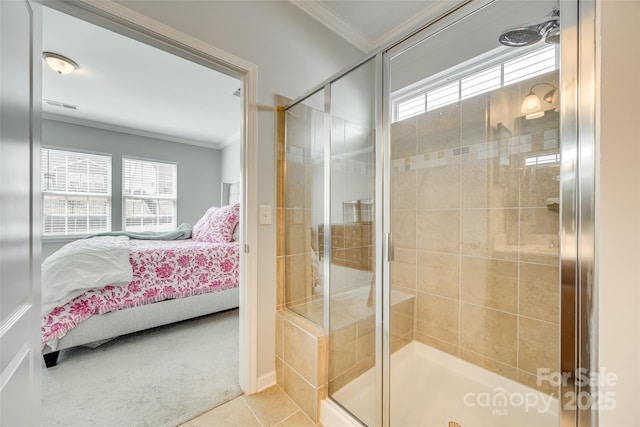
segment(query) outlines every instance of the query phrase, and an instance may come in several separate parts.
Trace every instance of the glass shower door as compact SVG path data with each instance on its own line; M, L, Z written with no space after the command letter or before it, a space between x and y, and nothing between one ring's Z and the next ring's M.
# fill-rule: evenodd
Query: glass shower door
M558 20L554 18L554 2L495 1L448 25L437 24L385 53L385 116L388 192L385 199L392 260L386 265L384 317L388 323L389 339L383 344L389 357L389 389L385 404L390 426L558 426L558 385L550 379L559 372L559 178L560 174L559 69ZM504 29L534 21L541 36L526 47L506 47L497 40Z
M331 398L368 425L375 425L377 412L376 359L376 245L376 173L375 62L371 59L330 84L330 169L327 175L330 179L329 208L325 216L329 218L320 234L330 249L329 261L323 265L329 278L327 314L325 329L329 331L328 350L328 393Z

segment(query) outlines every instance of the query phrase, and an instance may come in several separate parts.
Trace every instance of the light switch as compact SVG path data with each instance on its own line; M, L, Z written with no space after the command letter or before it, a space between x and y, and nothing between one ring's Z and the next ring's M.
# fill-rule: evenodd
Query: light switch
M260 205L259 220L260 225L270 225L272 221L271 218L271 206L269 205Z

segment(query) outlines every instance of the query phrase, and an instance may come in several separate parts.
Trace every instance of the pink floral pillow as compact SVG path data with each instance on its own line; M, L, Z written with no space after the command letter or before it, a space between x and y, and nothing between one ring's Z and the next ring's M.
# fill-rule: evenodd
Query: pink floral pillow
M209 219L219 208L217 207L210 207L205 213L195 224L192 228L192 234L191 236L193 240L198 241L204 241L203 238L207 231Z
M218 208L214 207L208 209L201 219L195 224L192 230L192 239L196 241L216 243L231 242L233 237L233 232L239 220L239 203Z

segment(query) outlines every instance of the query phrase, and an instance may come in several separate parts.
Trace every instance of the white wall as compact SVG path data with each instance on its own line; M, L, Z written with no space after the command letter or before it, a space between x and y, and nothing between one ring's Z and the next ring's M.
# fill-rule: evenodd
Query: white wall
M275 94L290 98L296 98L333 74L363 58L364 54L311 18L299 9L286 1L183 1L179 0L156 2L119 0L120 4L253 63L258 66L258 172L258 204L275 206L276 202L275 145ZM274 224L270 226L261 226L258 235L258 268L260 280L258 288L258 377L274 373L275 343L276 271L276 232Z
M220 150L221 154L221 182L236 182L240 180L241 170L241 154L240 150L241 148L240 139L228 145Z
M607 0L599 3L598 18L601 34L599 51L601 56L600 76L599 183L597 219L599 246L597 254L599 261L598 281L599 291L599 371L614 372L618 375L618 383L604 390L615 393L615 410L600 410L600 426L640 426L640 122L640 48L640 2Z
M42 120L42 144L49 147L74 149L93 152L108 153L112 154L112 230L121 230L122 204L122 157L127 155L155 160L175 162L177 166L177 188L178 200L177 223L187 223L194 224L210 206L218 206L220 202L220 172L220 150L206 148L112 131L51 120ZM44 259L64 244L44 241L42 246Z

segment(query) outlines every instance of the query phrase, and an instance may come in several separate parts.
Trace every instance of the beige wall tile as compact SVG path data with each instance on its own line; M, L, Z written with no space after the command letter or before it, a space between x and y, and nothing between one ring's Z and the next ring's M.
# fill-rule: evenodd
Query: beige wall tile
M517 249L518 239L518 209L463 209L461 216L461 250L463 255L488 258L511 260L516 261L518 257Z
M311 238L310 227L310 210L299 208L292 208L290 209L285 209L285 251L286 255L293 255L311 252L313 242Z
M458 156L453 164L448 165L422 169L417 170L417 209L421 210L430 209L448 209L460 207L460 165Z
M354 368L356 361L356 342L354 341L332 348L329 345L328 364L328 370L329 380L334 379L348 370Z
M317 419L316 407L317 391L313 386L306 381L285 363L284 366L284 391L304 412L309 418L315 422Z
M414 297L403 302L391 305L390 313L390 332L392 336L403 337L412 333L414 322L414 306L415 304Z
M436 349L450 354L454 356L458 357L460 350L458 345L449 343L438 339L415 330L414 335L415 340L423 344L427 345Z
M460 311L461 317L461 329L460 344L462 348L515 367L517 362L517 316L510 314L480 307L465 303L461 303Z
M277 249L276 256L281 257L285 255L285 236L286 232L285 221L285 209L281 207L278 207L276 212L277 218L277 222L276 251Z
M460 125L461 145L463 146L481 141L485 141L490 139L488 123L488 116L487 111L489 108L489 94L482 94L460 101Z
M294 369L307 381L312 385L316 385L316 358L317 352L316 339L303 331L298 327L289 322L284 322L284 356L283 360Z
M542 320L553 323L558 323L559 319L559 268L553 266L534 264L520 263L520 279L519 300L520 314L526 316Z
M522 176L520 182L520 207L546 207L549 203L549 198L558 198L560 194L559 182L560 168L558 164L541 166L523 166L522 171ZM554 153L546 151L545 155Z
M332 379L329 382L328 390L331 395L335 393L347 384L357 377L357 372L355 367L353 367Z
M411 333L404 336L400 336L392 335L391 337L390 350L391 354L392 354L399 350L410 343L413 339L413 334Z
M416 249L416 215L415 211L394 211L391 218L392 224L392 228L394 239L394 245L399 248Z
M460 210L430 210L428 211L418 211L417 218L417 249L424 250L449 253L460 253Z
M547 368L551 372L558 372L559 351L558 347L559 335L559 326L556 324L544 322L520 316L519 322L519 341L518 364L519 369L538 375L538 368Z
M559 396L559 388L555 385L543 378L539 378L525 371L518 370L518 382L528 386L544 393L557 397Z
M284 307L285 282L285 257L278 257L276 260L277 285L276 289L277 293L277 305L276 310L282 310Z
M406 263L398 261L397 259L391 262L390 273L391 286L407 289L416 289L416 269L415 256L413 263Z
M467 302L511 313L517 313L518 293L518 266L517 262L467 257L462 256L461 261L461 299Z
M276 356L283 358L284 356L284 321L280 314L276 314L275 319L275 328L276 336L275 338Z
M493 139L506 137L504 134L508 128L508 133L514 134L514 119L516 115L520 115L521 104L524 96L528 93L528 89L524 94L520 94L520 89L518 85L509 85L502 88L492 91L490 95L489 117L491 129L496 129L497 133L493 135Z
M283 363L284 363L282 359L278 357L275 358L276 378L276 383L279 387L283 388L284 384L284 367Z
M360 376L371 369L374 368L375 364L375 354L360 360L356 365L355 368L355 372L356 378Z
M328 382L328 337L322 337L318 339L317 346L317 381L316 383L319 387Z
M416 331L439 339L448 343L457 345L459 337L459 313L458 315L459 305L458 301L445 298L430 294L425 294L418 291L417 298L417 308Z
M413 156L417 153L416 152L417 135L416 128L416 117L412 117L402 121L396 122L391 125L390 133L391 135L391 160Z
M363 335L359 335L357 339L356 354L356 364L371 359L375 359L375 330Z
M418 154L435 152L443 150L458 148L460 145L460 113L458 104L451 104L422 114L417 116L418 142L417 150Z
M465 350L460 350L460 357L464 360L507 378L517 381L517 369L514 367L486 357L476 353Z
M426 251L418 251L417 282L417 290L422 292L434 294L455 299L459 299L460 259L459 255L450 254Z
M546 208L522 208L520 212L520 260L526 262L545 264L559 266L559 212L556 210L550 210Z
M304 164L288 161L286 164L285 191L284 195L285 203L285 208L312 208L309 204L309 198L307 192L311 191L308 184L311 174L311 167Z
M461 181L462 207L467 208L484 208L491 207L490 190L491 175L492 171L489 165L489 160L485 159L480 160L474 159L461 162Z
M285 257L285 305L290 306L304 301L312 295L311 278L311 254L302 254L300 255L294 255Z
M243 399L263 426L273 426L286 419L299 410L295 403L284 392L280 387L274 386L255 394L242 396Z
M329 337L329 349L333 349L347 344L351 344L355 346L356 336L356 322L350 319L350 323L345 326L338 328L331 327L331 333Z
M390 181L391 189L391 210L415 210L416 206L416 170L404 171L392 172Z

